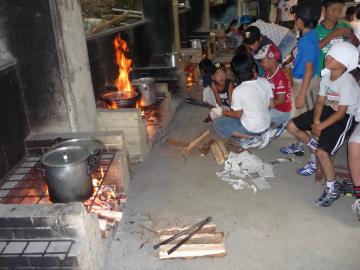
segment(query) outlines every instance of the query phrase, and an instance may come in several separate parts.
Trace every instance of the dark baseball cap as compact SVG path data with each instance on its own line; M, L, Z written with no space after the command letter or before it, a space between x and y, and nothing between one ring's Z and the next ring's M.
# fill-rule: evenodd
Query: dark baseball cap
M261 33L258 27L254 26L249 26L245 31L243 35L244 35L244 38L243 43L247 45L249 45L253 44L257 41L260 41Z
M212 66L211 70L211 74L215 74L217 71L221 69L222 70L225 72L226 72L226 67L223 63L219 62L215 62Z

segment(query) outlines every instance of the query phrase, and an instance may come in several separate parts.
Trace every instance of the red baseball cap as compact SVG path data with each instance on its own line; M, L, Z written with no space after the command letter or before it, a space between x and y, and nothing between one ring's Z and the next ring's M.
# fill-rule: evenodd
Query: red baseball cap
M270 59L274 58L279 61L281 60L281 54L278 48L276 48L273 44L269 44L264 46L263 46L254 57L254 58L258 60L262 59L266 57Z

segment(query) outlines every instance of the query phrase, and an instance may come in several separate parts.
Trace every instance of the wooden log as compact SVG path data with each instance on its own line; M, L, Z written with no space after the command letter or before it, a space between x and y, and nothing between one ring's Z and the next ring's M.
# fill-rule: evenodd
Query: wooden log
M210 135L210 131L208 130L207 130L204 132L198 137L193 141L184 149L184 153L187 155L191 154L195 148L196 148L202 144L206 138Z
M163 235L168 235L166 236L173 235L174 235L180 232L189 228L189 226L187 227L175 227L157 231L158 236L160 237ZM208 224L204 226L197 234L208 234L215 233L216 229L216 225L214 224Z
M220 165L224 164L225 160L225 158L223 152L222 152L220 147L217 141L215 141L210 147L216 161L218 165Z
M94 211L98 216L104 219L111 221L116 220L114 221L120 222L122 218L122 212L118 212L109 210L98 210Z
M159 254L159 259L180 258L191 258L205 256L224 256L225 254L225 245L226 244L223 243L219 244L185 244L179 247L176 251L169 255L168 256L167 251L174 245L164 245L160 247Z

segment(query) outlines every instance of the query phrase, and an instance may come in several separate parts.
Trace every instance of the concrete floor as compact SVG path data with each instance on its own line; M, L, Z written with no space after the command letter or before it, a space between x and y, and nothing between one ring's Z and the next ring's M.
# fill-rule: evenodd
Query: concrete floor
M127 205L121 225L112 246L105 269L165 269L169 270L188 269L230 269L293 269L360 269L360 224L350 210L353 199L348 197L342 197L329 208L315 208L314 201L322 191L322 186L314 183L314 177L299 177L295 172L299 164L293 163L283 163L277 167L275 179L268 179L271 189L254 194L249 190L235 191L231 186L217 178L214 172L223 170L215 162L211 153L205 157L201 157L199 153L194 153L185 161L177 147L164 143L154 149L144 162L131 168L131 179ZM144 229L141 225L155 230L176 225L191 225L198 222L210 215L220 231L225 231L226 256L218 258L199 258L191 260L176 259L172 260L158 260L152 247L157 241L152 233ZM169 127L169 137L190 141L208 127L201 122L207 114L207 110L184 103L180 109L173 124ZM293 140L284 135L264 149L252 151L265 162L284 156L278 150L281 145L285 145ZM346 152L342 151L337 158L344 158ZM305 161L307 157L295 158L300 162Z

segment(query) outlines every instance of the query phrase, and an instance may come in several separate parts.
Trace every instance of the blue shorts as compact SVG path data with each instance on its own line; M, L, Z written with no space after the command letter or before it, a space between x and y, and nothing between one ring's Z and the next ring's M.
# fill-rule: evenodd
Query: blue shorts
M247 130L242 124L240 120L235 118L229 117L220 117L213 120L213 127L216 132L220 137L224 138L231 137L236 132L249 136L257 136L261 134L263 132L259 133L254 133Z

